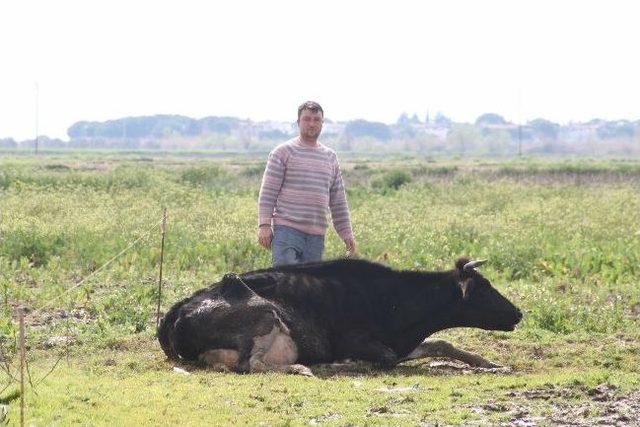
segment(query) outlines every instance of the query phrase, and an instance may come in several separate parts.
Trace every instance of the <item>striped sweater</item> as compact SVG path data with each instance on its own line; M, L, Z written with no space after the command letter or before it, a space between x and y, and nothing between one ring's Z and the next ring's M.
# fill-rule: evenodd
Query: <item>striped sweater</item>
M297 137L275 147L269 155L259 194L259 211L258 216L259 224L269 224L286 225L309 234L324 235L328 227L327 218L327 207L331 212L332 221L336 231L343 240L353 236L349 212L342 178L337 157L335 151L319 143L315 146L306 145Z

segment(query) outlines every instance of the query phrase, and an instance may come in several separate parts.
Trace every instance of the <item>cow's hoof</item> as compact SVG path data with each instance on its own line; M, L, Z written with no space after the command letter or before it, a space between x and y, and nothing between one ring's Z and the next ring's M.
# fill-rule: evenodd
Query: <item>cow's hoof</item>
M398 358L394 355L388 354L390 355L383 355L380 359L377 364L383 369L389 370L395 368L398 363Z
M503 366L495 363L488 360L486 360L482 362L472 366L480 368L489 369L499 369L506 368Z
M290 366L289 371L294 374L306 376L310 377L314 377L314 375L312 371L307 367L303 365L299 364L295 364Z
M379 363L374 366L377 366L379 369L384 370L390 370L394 369L397 365L396 363Z
M247 360L237 364L234 370L237 373L244 374L249 373L251 372L248 360Z
M340 361L332 363L329 366L332 368L339 368L343 369L357 366L357 362L350 359L345 359Z

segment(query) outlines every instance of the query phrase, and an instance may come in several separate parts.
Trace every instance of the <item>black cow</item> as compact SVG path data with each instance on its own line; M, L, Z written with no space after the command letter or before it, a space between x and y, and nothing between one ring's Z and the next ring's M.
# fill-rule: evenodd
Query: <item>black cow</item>
M511 331L522 318L521 312L495 289L475 268L484 262L460 258L453 270L441 272L399 271L369 261L346 259L307 264L284 266L240 274L228 274L218 283L199 291L174 305L164 317L158 331L160 343L166 355L172 359L198 360L214 368L241 372L282 371L311 375L311 371L302 364L326 363L349 359L367 360L387 368L392 367L401 361L422 356L450 356L481 366L496 366L478 356L454 348L443 340L424 340L435 332L454 327L474 327L491 330Z

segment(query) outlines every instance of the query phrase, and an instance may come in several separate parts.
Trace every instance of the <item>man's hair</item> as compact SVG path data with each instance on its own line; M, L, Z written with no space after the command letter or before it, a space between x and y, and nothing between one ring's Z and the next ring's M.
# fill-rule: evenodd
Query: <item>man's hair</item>
M311 101L307 101L303 103L298 107L298 120L300 119L301 115L304 110L309 110L313 112L313 113L317 113L320 112L324 117L324 113L322 107L317 102Z

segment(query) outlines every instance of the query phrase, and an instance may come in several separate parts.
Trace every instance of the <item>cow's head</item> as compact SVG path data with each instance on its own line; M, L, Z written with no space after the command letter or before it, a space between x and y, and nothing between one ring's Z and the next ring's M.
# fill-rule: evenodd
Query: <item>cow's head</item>
M460 287L462 295L459 317L462 326L475 327L490 330L512 331L523 316L521 311L493 287L490 282L475 269L486 261L472 261L467 258L459 258L456 263L455 275Z

